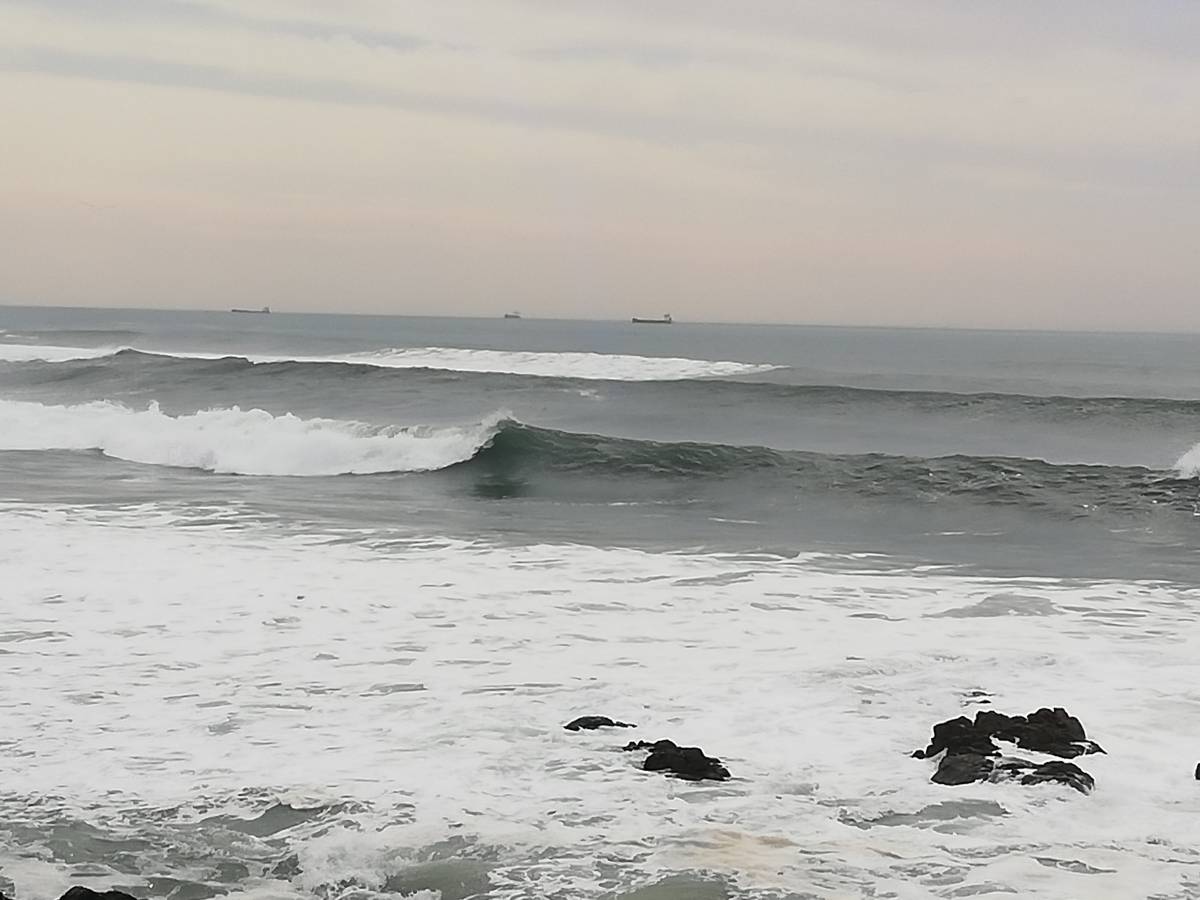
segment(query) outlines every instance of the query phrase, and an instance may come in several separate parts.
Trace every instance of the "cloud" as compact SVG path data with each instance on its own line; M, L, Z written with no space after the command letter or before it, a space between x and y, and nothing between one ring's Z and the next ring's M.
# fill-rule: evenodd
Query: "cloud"
M492 0L342 0L0 0L0 100L7 110L8 158L0 188L23 204L11 223L41 207L60 211L36 240L53 241L88 196L140 210L136 234L212 247L224 232L253 243L266 231L285 230L296 253L309 253L336 228L377 241L359 266L381 278L396 254L386 248L389 226L423 251L410 267L445 302L453 302L452 279L430 270L435 261L460 271L459 256L474 256L481 278L509 285L538 276L530 245L553 248L576 262L556 262L555 285L570 284L572 268L602 256L611 293L636 290L639 279L682 296L709 296L752 282L774 297L809 288L840 298L860 321L879 295L954 315L953 292L967 282L999 293L1021 280L1021 291L1112 291L1141 272L1173 295L1198 272L1181 236L1199 227L1194 196L1200 165L1200 62L1182 49L1194 35L1195 12L1096 0L1085 17L1078 5L1016 2L1001 9L931 0L903 4L765 0L736 4L704 0ZM34 235L13 224L13 245L33 258ZM190 209L187 236L170 220ZM282 240L272 265L289 265ZM238 257L239 272L255 266L250 253Z
M215 29L230 28L243 29L267 35L291 36L320 41L348 40L371 48L384 48L399 52L412 52L432 46L430 41L418 35L327 21L252 15L236 8L189 0L6 0L7 3L109 26L116 24L152 23L170 27Z

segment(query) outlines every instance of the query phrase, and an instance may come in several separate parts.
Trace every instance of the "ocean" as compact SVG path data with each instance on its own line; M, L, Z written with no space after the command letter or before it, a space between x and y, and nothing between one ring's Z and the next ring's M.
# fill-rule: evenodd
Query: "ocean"
M669 900L976 897L1200 898L1200 454L1200 335L1128 335L388 317L0 307L0 892L19 900L53 898L74 883L152 898ZM1059 785L931 784L932 761L910 758L936 722L984 709L1020 713L1065 706L1106 750L1080 763L1097 781L1090 796ZM729 767L731 780L690 782L640 770L630 738L698 745ZM637 723L637 729L566 732L564 722L591 713Z

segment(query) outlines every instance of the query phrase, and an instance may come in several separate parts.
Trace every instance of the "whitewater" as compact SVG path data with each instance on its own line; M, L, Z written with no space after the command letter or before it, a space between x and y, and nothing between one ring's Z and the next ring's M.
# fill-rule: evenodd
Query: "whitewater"
M416 424L374 425L358 421L278 415L260 409L212 408L185 415L169 415L153 400L142 410L108 400L68 406L0 400L0 450L93 450L131 462L199 469L216 473L250 475L303 476L424 472L446 468L470 460L491 443L503 425L512 422L511 411L498 410L476 423L444 427ZM1200 477L1200 447L1198 443L1177 460L1171 470L1181 479Z
M1111 336L564 323L0 308L0 892L14 900L56 898L72 883L162 900L542 900L797 900L801 898L1200 897L1199 690L1200 427L1196 418L1200 339ZM986 709L1021 714L1044 706L1068 708L1106 752L1076 760L1097 782L1088 796L1056 784L933 784L937 761L912 758L937 722ZM731 780L689 782L642 770L625 742L665 738L701 747L729 768ZM637 729L571 733L562 724L589 713L636 723Z
M1026 897L1179 895L1180 878L1200 865L1200 794L1182 789L1200 730L1161 740L1195 715L1196 592L1159 585L975 579L930 572L879 574L843 560L658 555L561 545L508 548L429 541L370 549L215 527L180 530L181 519L9 508L3 517L4 581L11 608L0 665L23 689L5 705L10 751L0 758L8 823L85 816L106 834L141 839L138 859L149 871L178 867L204 883L209 870L163 839L220 813L249 820L278 803L343 810L282 834L279 845L227 848L251 873L242 894L280 897L332 891L344 880L375 891L447 842L491 873L490 896L597 896L683 870L750 892L779 887L803 896L846 896L871 883L878 895L909 897L1017 892ZM998 708L1032 708L1049 700L1087 711L1087 725L1109 751L1091 766L1102 787L1089 799L1065 789L984 784L951 792L927 782L929 763L906 757L927 738L928 724L986 701ZM612 734L567 734L560 723L594 709L635 720L643 737L670 735L718 751L737 777L714 788L637 773ZM54 858L15 857L10 846L2 870L50 896L72 878ZM91 882L125 884L130 876L93 858ZM292 853L301 873L284 883L261 874ZM69 568L47 568L41 560L63 545L70 548Z
M330 356L252 354L242 358L254 364L315 363L370 366L379 368L416 369L494 373L597 380L678 380L694 378L747 375L771 371L777 367L770 365L683 358L646 357L630 355L571 352L521 352L463 348L424 347L420 348L389 348ZM82 347L44 345L0 344L0 361L15 362L45 361L52 362L110 358L125 353L140 353L184 359L211 360L223 358L219 353L150 351L118 346Z

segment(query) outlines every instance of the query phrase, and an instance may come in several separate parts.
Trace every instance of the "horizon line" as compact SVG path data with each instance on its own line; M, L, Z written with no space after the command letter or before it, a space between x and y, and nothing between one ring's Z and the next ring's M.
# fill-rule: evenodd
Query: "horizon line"
M780 327L826 329L982 332L1028 334L1074 334L1172 336L1200 336L1200 326L1170 329L1093 329L1032 326L901 324L881 324L789 321L777 320L749 321L727 320L681 320L674 318L671 326ZM471 321L505 321L504 312L490 316L466 314L459 315L388 312L284 310L268 305L270 315L378 318L443 319ZM47 310L100 310L118 312L129 312L233 314L231 308L38 304L0 302L0 309ZM597 318L542 316L521 314L517 321L572 322L595 324L632 324L628 318Z

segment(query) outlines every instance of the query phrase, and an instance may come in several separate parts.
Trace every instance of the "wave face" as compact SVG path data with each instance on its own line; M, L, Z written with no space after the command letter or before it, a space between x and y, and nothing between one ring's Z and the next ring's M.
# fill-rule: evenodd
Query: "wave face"
M392 348L327 356L249 355L243 358L250 363L286 363L335 364L390 369L423 369L595 380L632 381L664 381L704 378L724 378L764 373L780 367L774 365L684 358L574 352L545 352L426 347L422 348ZM61 362L98 359L132 353L179 359L216 360L230 357L218 354L149 351L126 347L104 347L90 348L41 345L0 344L0 362Z
M1139 467L1052 464L1039 460L959 455L925 459L881 454L842 455L694 443L665 443L562 432L506 422L469 465L486 466L504 474L545 471L615 478L644 477L731 480L756 477L765 481L767 490L840 493L925 503L951 498L966 498L988 504L1038 509L1061 509L1099 507L1120 513L1162 506L1194 513L1200 501L1196 462L1200 461L1200 444L1180 460L1174 472L1161 472Z
M282 476L320 476L437 470L471 458L495 433L503 416L466 427L377 427L358 422L316 418L307 420L289 414L276 416L262 410L211 409L180 416L167 415L153 402L143 411L108 401L62 406L19 401L0 401L0 450L96 450L108 456L138 463L198 469L223 474Z

